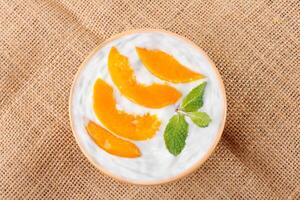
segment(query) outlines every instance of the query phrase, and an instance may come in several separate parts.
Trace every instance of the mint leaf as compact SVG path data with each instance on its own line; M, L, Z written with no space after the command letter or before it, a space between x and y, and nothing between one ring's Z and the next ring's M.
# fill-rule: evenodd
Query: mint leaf
M187 113L187 116L190 117L190 118L197 126L202 127L207 127L211 121L211 119L207 113L203 112L191 112Z
M188 125L183 115L179 113L175 115L169 120L164 132L164 136L165 144L170 153L176 156L181 153L185 145L185 141L187 137L188 133Z
M202 107L203 103L203 96L205 88L207 84L207 82L204 82L191 90L185 98L184 98L180 107L180 110L187 112L191 112L196 111L200 108Z

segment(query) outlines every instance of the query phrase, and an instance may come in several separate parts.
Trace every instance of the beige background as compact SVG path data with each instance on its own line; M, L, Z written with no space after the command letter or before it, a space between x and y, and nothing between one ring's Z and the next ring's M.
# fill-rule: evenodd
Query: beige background
M263 0L254 1L230 0L214 1L202 0L186 1L134 1L126 0L86 1L10 1L0 0L0 199L170 199L300 199L300 30L300 0ZM121 183L104 176L88 162L79 149L71 132L68 114L68 99L72 80L79 66L92 49L114 34L127 30L146 27L165 29L187 37L204 49L215 63L223 78L227 92L228 108L227 122L224 133L216 151L202 167L190 176L173 183L157 186L137 186Z

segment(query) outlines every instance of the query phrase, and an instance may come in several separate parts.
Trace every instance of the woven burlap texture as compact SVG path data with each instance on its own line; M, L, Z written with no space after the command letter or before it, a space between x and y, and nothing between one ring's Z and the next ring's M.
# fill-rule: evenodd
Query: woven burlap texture
M300 0L283 1L279 0L250 0L246 1L236 0L209 1L204 0L132 1L128 0L86 1L6 1L0 1L0 177L0 199L177 199L300 199L300 40ZM203 166L190 176L169 184L156 186L139 186L122 183L105 176L89 163L77 145L71 131L68 113L68 102L70 89L74 75L91 50L111 36L119 32L140 28L157 28L172 31L190 39L206 51L221 73L227 91L228 112L225 130L215 152Z

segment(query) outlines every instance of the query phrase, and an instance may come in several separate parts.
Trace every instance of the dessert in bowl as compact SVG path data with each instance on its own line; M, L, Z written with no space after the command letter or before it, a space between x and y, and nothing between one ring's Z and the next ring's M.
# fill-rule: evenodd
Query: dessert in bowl
M187 175L199 167L208 157L216 146L220 138L224 127L226 114L226 102L224 86L216 67L202 50L193 43L182 37L169 32L157 30L138 30L119 34L108 40L95 49L80 67L73 84L70 97L70 112L71 124L75 138L81 149L88 159L98 168L107 175L126 182L138 184L158 184L168 182Z

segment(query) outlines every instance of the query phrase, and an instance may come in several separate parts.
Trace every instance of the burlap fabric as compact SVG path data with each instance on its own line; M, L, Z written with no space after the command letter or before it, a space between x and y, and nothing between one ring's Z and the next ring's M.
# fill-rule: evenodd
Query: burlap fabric
M279 0L249 0L245 1L237 0L207 1L202 0L152 1L109 0L105 1L8 1L2 0L0 4L0 133L0 199L215 199L300 199L300 47L300 0L283 1ZM92 49L114 34L127 30L146 27L166 29L187 37L204 49L215 63L225 82L228 104L228 115L224 133L216 151L202 167L190 176L170 184L155 186L138 186L121 183L103 175L87 161L79 149L71 132L68 114L68 100L72 80L79 66Z

